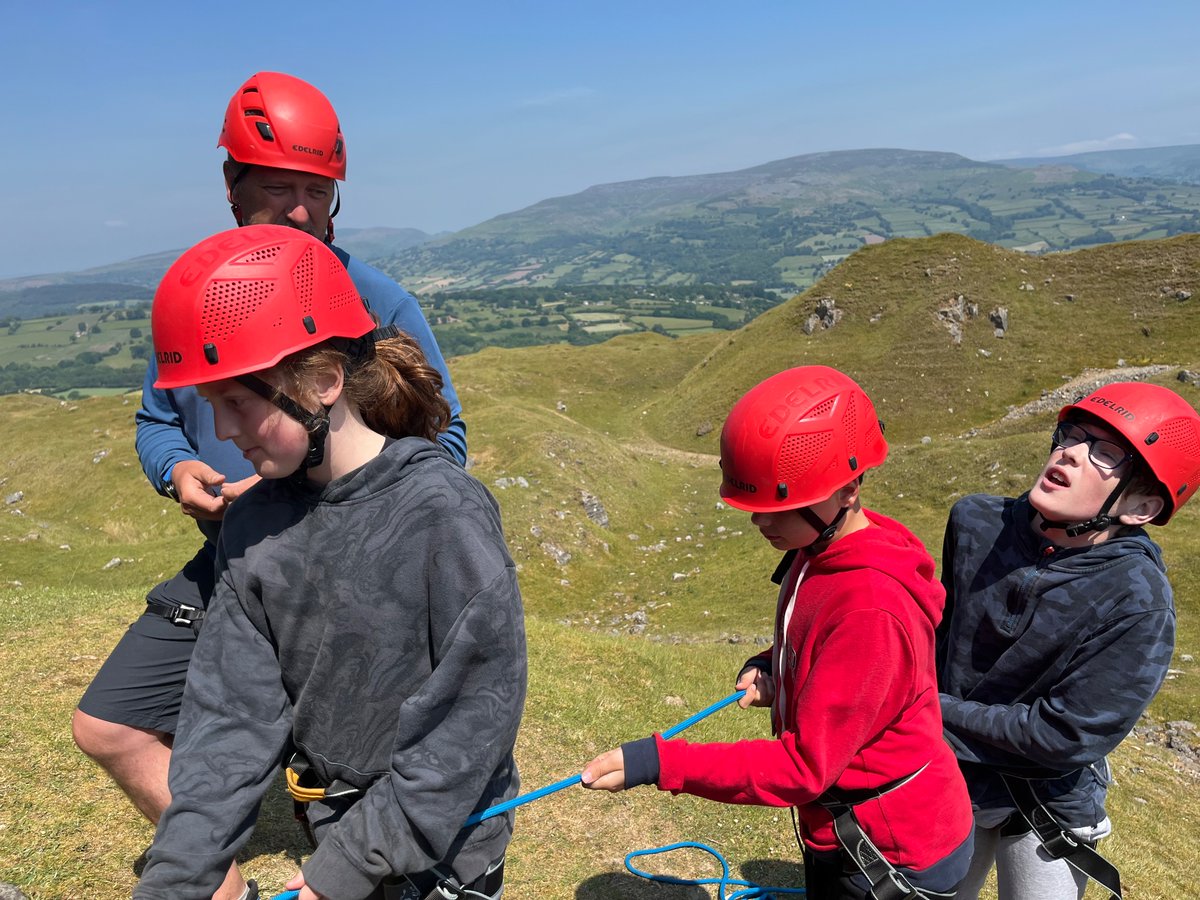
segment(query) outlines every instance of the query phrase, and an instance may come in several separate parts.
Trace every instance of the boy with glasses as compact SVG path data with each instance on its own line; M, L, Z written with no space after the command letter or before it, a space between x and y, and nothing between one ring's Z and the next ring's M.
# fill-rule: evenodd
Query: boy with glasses
M938 633L938 677L946 736L957 756L969 788L976 821L975 856L959 897L976 897L994 863L1001 900L1078 900L1092 877L1119 897L1119 876L1093 846L1112 829L1103 804L1110 777L1105 758L1131 730L1164 681L1173 650L1175 611L1160 551L1141 526L1166 524L1200 484L1200 415L1172 390L1150 384L1123 382L1108 385L1060 411L1048 461L1030 491L1016 499L974 494L957 501L950 514L944 542L942 580L947 590L946 613Z

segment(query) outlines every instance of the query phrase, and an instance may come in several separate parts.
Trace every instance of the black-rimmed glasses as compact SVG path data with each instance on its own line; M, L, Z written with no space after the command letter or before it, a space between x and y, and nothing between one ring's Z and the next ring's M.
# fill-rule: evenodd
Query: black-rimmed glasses
M1077 425L1069 422L1061 422L1055 429L1052 436L1052 450L1059 448L1069 448L1085 442L1088 446L1088 455L1091 462L1099 468L1110 470L1117 468L1134 457L1133 453L1127 451L1121 444L1099 438Z

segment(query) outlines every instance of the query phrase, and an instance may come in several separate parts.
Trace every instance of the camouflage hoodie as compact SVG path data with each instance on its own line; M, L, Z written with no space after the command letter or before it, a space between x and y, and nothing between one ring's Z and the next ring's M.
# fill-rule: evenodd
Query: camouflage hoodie
M517 776L512 752L526 692L526 657L521 600L494 498L436 445L417 437L390 443L375 460L320 489L283 480L262 481L233 505L221 532L217 587L192 661L170 768L171 806L162 817L136 897L209 898L253 826L260 800L290 750L301 751L325 783L339 779L365 791L333 824L317 823L320 846L302 868L309 886L327 896L365 897L382 878L446 863L467 883L504 852L513 826L511 813L463 830L467 816L517 793Z
M1175 616L1172 595L1159 550L1142 529L1085 548L1059 549L1034 532L1028 494L1016 500L975 494L959 500L951 511L945 537L942 578L947 590L946 614L938 635L938 666L942 711L948 739L957 754L977 809L1014 808L998 773L1005 772L1031 779L1039 799L1068 827L1094 826L1105 818L1106 756L1129 733L1165 679L1173 648Z

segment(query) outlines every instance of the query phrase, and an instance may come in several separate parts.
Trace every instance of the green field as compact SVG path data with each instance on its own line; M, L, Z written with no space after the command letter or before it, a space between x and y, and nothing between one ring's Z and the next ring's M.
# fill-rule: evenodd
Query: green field
M661 288L655 291L617 287L543 291L530 303L519 290L484 291L465 296L449 294L421 304L445 356L463 355L490 346L514 347L561 343L588 343L601 341L622 333L656 328L673 336L739 326L746 318L775 304L779 298L755 294L756 285ZM63 397L98 396L138 389L142 384L150 337L149 319L143 303L129 307L90 308L68 315L13 320L0 331L0 394L31 390Z
M148 314L134 319L115 319L111 313L81 312L69 316L61 315L20 321L19 326L0 329L0 364L14 363L50 367L75 358L83 351L101 355L105 366L124 368L139 361L130 353L130 348L149 343L150 324Z
M831 278L735 331L669 337L644 331L597 344L485 350L450 362L470 433L471 470L498 498L526 604L531 670L529 700L517 751L525 790L574 775L597 751L672 725L730 692L739 665L768 641L776 591L767 579L777 558L741 514L717 502L717 434L732 400L766 376L790 365L821 362L848 370L868 389L887 425L890 459L864 482L867 505L907 522L937 557L947 508L958 497L977 490L1010 495L1025 490L1040 465L1058 401L1011 416L1087 370L1155 364L1154 380L1200 402L1200 390L1175 380L1179 370L1200 370L1200 322L1191 303L1161 289L1200 286L1200 236L1032 259L957 236L887 243L855 254ZM157 580L172 574L197 544L193 526L145 483L133 452L133 403L110 397L62 403L43 396L0 396L0 497L21 493L0 518L0 764L9 777L0 813L0 879L17 883L36 900L111 900L130 895L133 863L152 837L124 798L71 744L68 718L79 695ZM787 811L716 805L642 789L611 797L572 789L521 808L509 857L508 894L538 900L699 900L704 890L644 884L623 873L620 859L631 850L679 840L701 840L723 851L737 874L774 885L799 883L798 856ZM1109 809L1117 830L1103 851L1121 868L1128 897L1162 900L1193 895L1200 776L1187 753L1137 734L1117 748ZM1200 718L1200 502L1151 535L1163 545L1180 615L1173 674L1150 709L1146 725ZM243 859L245 871L275 892L306 851L281 790L275 790ZM724 710L695 728L692 739L735 740L769 734L763 711ZM957 293L982 300L983 315L966 323L955 345L936 314ZM832 297L845 315L835 328L805 334L802 326L819 297ZM646 863L679 874L713 874L711 864L691 857ZM1010 332L998 339L986 319L989 303L1009 307ZM609 518L607 527L588 517L583 492L600 500Z

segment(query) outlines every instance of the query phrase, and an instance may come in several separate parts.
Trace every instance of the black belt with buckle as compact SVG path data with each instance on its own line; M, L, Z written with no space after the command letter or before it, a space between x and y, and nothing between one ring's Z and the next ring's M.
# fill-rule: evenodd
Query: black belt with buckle
M166 619L176 626L197 628L205 615L206 610L186 605L169 603L154 599L147 599L147 611Z

